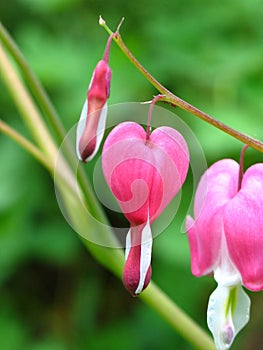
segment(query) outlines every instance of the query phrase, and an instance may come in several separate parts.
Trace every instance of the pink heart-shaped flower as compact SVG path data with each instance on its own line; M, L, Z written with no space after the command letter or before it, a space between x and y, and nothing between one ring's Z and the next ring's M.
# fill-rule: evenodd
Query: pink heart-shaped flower
M133 122L126 122L120 124L112 130L105 142L102 155L102 167L106 181L119 204L124 214L131 224L131 229L127 237L131 236L128 240L130 245L124 272L124 283L133 294L138 294L145 286L145 279L149 274L151 251L151 244L145 252L142 248L139 253L135 246L145 244L151 239L150 225L162 212L179 190L185 180L189 164L189 155L186 142L179 132L169 127L160 127L154 130L147 139L146 131L138 124ZM143 264L136 262L134 257L143 261L147 258L147 263ZM143 271L139 269L141 265L145 266ZM134 266L139 266L135 270Z

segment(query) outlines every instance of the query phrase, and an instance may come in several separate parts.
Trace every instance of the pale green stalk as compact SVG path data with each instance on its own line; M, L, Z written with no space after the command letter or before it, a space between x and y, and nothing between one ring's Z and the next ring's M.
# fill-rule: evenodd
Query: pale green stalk
M35 104L31 96L25 86L22 82L17 73L12 66L8 57L4 50L3 46L0 44L0 70L1 76L7 87L15 103L25 122L33 136L40 149L47 155L49 162L55 163L57 152L57 148L44 123L40 113Z
M177 330L177 332L197 349L200 350L215 350L215 346L213 341L211 337L206 334L201 327L181 309L157 286L153 283L150 284L141 295L141 298L169 323L173 327Z
M46 168L51 171L52 167L51 165L48 161L43 153L32 143L22 136L22 135L12 128L2 120L0 120L0 131L7 135L8 136L15 141L23 148L29 153Z
M35 97L42 109L46 116L58 139L59 143L62 142L65 135L65 130L54 107L51 102L46 92L37 77L28 64L25 58L12 38L4 27L0 21L0 41L4 45L11 55L19 67L24 77L32 91Z

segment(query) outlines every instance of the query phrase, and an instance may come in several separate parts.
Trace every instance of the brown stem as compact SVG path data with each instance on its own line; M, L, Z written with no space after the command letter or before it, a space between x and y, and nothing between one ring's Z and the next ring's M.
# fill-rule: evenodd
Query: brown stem
M119 33L116 34L113 39L126 56L131 62L146 78L161 94L166 95L165 101L170 103L175 106L177 106L186 111L210 124L251 147L263 153L263 142L262 142L236 130L225 124L217 120L208 114L197 108L175 95L167 89L154 78L140 63L134 56L127 47L123 41ZM100 23L109 34L112 34L112 32L106 24L104 20L103 23Z

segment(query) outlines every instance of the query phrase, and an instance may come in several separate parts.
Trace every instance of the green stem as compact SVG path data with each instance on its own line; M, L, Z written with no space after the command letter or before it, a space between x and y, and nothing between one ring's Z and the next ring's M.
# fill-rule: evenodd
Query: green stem
M46 168L50 173L52 177L54 172L54 167L52 163L48 161L46 155L38 148L32 143L25 138L19 133L7 124L2 120L0 120L0 131L12 139L30 154ZM56 170L56 175L63 184L72 194L76 193L76 187L74 179L71 174L67 173L64 168Z
M8 136L15 141L21 146L46 168L50 171L52 169L52 165L47 161L47 159L43 153L32 143L25 138L15 130L8 125L2 120L0 120L0 131L4 133L4 134Z
M169 323L172 327L176 329L178 333L190 343L198 350L215 350L215 346L213 341L208 334L181 309L161 290L155 284L151 282L147 289L142 293L140 297Z
M12 66L3 48L0 44L0 68L1 76L9 91L14 101L24 120L31 132L36 142L40 148L48 157L48 161L54 163L56 158L57 152L57 148L45 124L42 119L41 115L34 102L31 96L22 82L14 68Z
M65 130L54 107L40 82L28 64L25 58L12 38L4 27L2 23L0 23L0 40L5 46L21 70L23 74L24 78L27 82L40 106L45 114L58 139L59 143L63 141L65 134Z
M208 114L197 108L180 98L175 95L167 89L154 78L141 64L130 51L125 44L122 39L119 33L116 33L113 37L113 39L126 56L131 62L145 77L161 94L166 95L166 102L170 103L175 106L177 106L186 111L210 124L226 133L242 142L259 151L263 153L263 142L260 141L240 132L217 120ZM100 20L100 24L111 36L113 33L106 24L105 20Z

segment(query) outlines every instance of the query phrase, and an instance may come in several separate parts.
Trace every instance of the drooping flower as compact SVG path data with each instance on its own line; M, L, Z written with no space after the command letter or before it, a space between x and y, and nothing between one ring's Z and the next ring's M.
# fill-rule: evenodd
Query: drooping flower
M263 163L259 163L250 167L240 180L240 168L238 163L230 159L224 159L212 165L202 177L197 189L194 208L195 220L188 216L186 224L190 248L192 273L196 276L206 275L214 272L214 277L218 284L217 288L210 297L208 308L208 326L213 334L216 346L220 350L229 349L236 335L245 325L249 319L250 300L243 290L242 285L252 291L263 290L263 188Z
M108 39L103 59L99 61L94 70L88 90L87 94L87 98L84 104L78 124L77 128L76 143L76 150L78 158L83 162L90 161L96 154L98 150L104 134L107 112L107 103L110 93L110 85L112 73L108 63L110 46L113 34Z
M127 235L125 255L126 261L123 273L123 281L126 288L132 295L138 295L148 284L151 277L151 260L152 242L151 223L157 218L180 189L186 177L189 163L189 156L186 142L179 132L169 127L158 127L149 136L139 124L132 122L126 122L120 124L112 130L105 142L102 154L102 167L106 181L117 200L124 214L130 223L130 229Z

